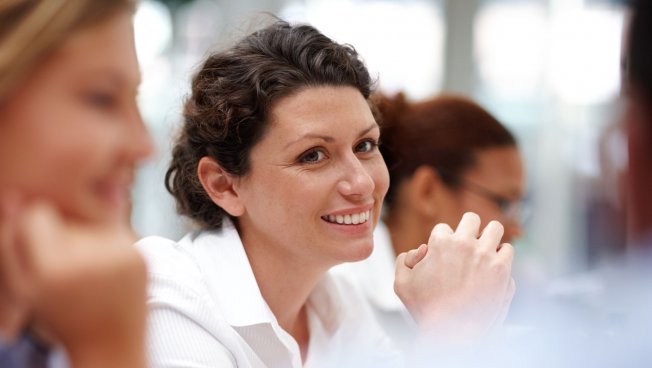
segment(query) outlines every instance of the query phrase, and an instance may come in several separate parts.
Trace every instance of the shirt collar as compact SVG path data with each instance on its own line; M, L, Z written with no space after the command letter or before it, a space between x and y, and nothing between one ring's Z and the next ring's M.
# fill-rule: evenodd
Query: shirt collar
M282 329L261 294L238 232L230 222L221 231L202 231L188 234L179 242L181 247L191 254L200 269L209 293L226 320L265 362L274 362L281 366L301 366L301 360L298 345L287 332ZM314 348L313 337L329 341L342 325L343 318L355 318L344 313L342 296L337 284L327 274L316 286L309 298L307 306L311 332L311 349ZM278 348L270 348L274 344Z
M234 226L230 222L224 224L223 230L197 232L189 234L180 241L182 247L186 248L192 255L199 266L210 295L220 309L227 322L232 326L239 327L276 322L275 318L261 294L251 267L238 233Z

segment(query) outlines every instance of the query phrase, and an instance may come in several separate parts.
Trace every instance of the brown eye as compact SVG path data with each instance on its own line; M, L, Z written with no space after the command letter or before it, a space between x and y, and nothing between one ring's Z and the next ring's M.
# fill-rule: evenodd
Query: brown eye
M309 163L307 164L317 163L321 161L326 158L326 155L323 150L319 149L312 149L300 156L299 161L301 163Z
M375 141L370 139L371 140L366 140L359 143L355 148L355 152L365 153L374 151L378 145L379 144Z

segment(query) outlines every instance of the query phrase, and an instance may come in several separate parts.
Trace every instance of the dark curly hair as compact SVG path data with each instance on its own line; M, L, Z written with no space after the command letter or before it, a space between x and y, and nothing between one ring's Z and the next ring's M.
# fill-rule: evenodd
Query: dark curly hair
M373 99L382 121L382 144L380 148L390 174L390 186L384 201L391 211L393 205L397 188L403 180L413 175L416 169L426 164L437 170L443 182L453 189L459 187L459 179L464 172L475 164L475 156L478 151L489 148L509 146L516 146L516 139L495 117L473 101L463 96L445 95L414 103L407 101L403 93L390 97L376 94Z
M367 69L352 46L337 44L310 25L291 25L286 22L278 20L271 25L247 36L228 50L210 55L192 81L192 93L184 106L184 124L172 153L172 160L165 178L166 187L176 200L178 212L193 219L203 229L220 229L227 213L210 199L199 181L197 167L200 159L207 156L213 159L227 172L236 176L242 176L248 173L250 166L249 158L251 149L264 135L270 110L279 99L295 94L305 88L321 86L350 86L358 89L365 99L369 98L373 84Z

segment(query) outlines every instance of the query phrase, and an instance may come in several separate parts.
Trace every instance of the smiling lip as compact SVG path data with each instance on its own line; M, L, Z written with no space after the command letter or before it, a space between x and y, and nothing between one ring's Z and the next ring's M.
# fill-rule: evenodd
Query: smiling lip
M371 219L372 209L371 205L370 206L362 207L349 209L335 212L330 214L321 216L322 220L323 220L329 223L340 225L360 225L365 224Z

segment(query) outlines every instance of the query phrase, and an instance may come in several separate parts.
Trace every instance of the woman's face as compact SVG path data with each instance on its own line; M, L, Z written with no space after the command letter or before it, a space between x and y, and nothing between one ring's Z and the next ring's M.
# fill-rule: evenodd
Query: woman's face
M236 182L236 189L246 211L238 220L244 245L261 244L296 260L329 267L340 262L361 260L369 255L373 247L372 232L379 216L382 202L388 188L389 180L387 169L378 149L379 129L365 100L358 90L350 87L311 87L278 101L271 110L269 125L264 137L252 150L250 155L251 171Z
M478 214L483 222L483 227L491 220L501 221L505 228L505 232L502 242L510 242L523 234L518 211L507 213L501 210L498 200L493 200L486 194L490 193L498 199L513 206L518 204L523 199L525 192L525 181L524 166L520 155L516 146L509 146L484 149L476 153L476 164L462 175L462 187L455 189L447 189L443 201L440 222L445 222L452 226L456 226L464 212L472 211Z
M58 207L64 216L70 219L84 221L104 221L110 219L124 219L128 212L130 186L132 182L136 163L147 156L151 150L151 143L138 111L135 100L140 77L134 47L131 14L121 13L104 22L76 32L34 69L30 75L0 106L0 192L18 193L24 199L48 200Z

